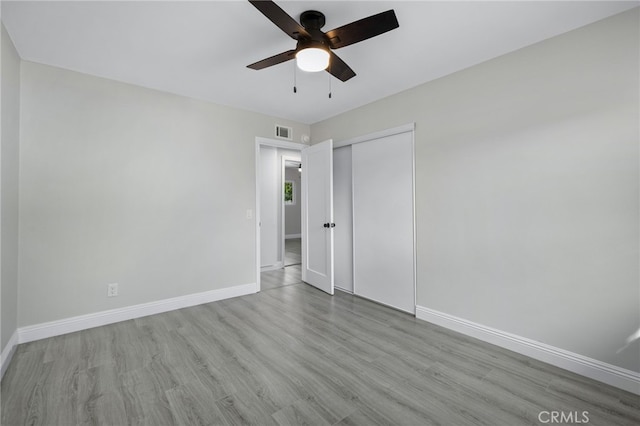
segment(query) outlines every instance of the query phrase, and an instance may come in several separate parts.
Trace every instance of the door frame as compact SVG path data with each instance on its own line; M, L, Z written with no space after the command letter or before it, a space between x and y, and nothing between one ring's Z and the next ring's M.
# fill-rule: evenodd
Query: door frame
M255 137L255 150L254 154L255 162L255 211L255 237L256 247L255 251L256 277L255 291L258 292L261 290L260 276L261 270L260 260L261 256L260 243L261 243L260 234L260 175L261 171L260 164L260 152L261 146L280 148L297 151L301 151L309 145L261 137ZM284 229L282 229L283 234L284 236Z

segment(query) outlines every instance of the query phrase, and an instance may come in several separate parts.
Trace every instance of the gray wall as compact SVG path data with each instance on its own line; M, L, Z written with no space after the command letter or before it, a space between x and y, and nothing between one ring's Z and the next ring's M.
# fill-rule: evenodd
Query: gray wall
M10 38L2 24L1 27L1 94L1 150L0 154L1 162L0 168L1 196L0 206L1 224L1 250L0 299L1 303L0 314L0 351L2 351L17 328L18 310L18 220L19 132L20 110L20 59Z
M301 233L301 177L298 168L286 168L285 173L285 180L294 182L294 192L295 204L291 205L285 205L285 237L291 235L300 235ZM296 156L300 157L299 152Z
M269 146L260 146L260 177L259 181L260 189L260 210L259 214L260 228L260 267L274 267L280 259L280 241L281 237L280 230L281 226L280 207L279 175L280 169L278 162L277 148Z
M481 64L313 125L311 131L314 142L332 138L337 141L412 122L416 125L417 304L487 326L506 331L631 370L640 371L638 342L618 355L616 351L640 324L639 229L639 15L638 8Z
M20 172L20 286L19 327L199 292L256 282L255 222L246 218L246 209L255 209L255 136L273 137L275 123L293 126L295 141L304 133L309 134L309 126L29 62L22 62L22 110ZM120 297L106 298L107 283L120 283Z

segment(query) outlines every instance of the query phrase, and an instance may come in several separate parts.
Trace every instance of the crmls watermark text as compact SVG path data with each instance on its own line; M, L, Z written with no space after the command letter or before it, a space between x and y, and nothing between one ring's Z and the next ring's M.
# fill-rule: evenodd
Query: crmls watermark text
M546 424L584 424L589 423L589 411L581 411L583 412L575 411L566 412L564 411L541 411L538 415L538 419L541 423Z

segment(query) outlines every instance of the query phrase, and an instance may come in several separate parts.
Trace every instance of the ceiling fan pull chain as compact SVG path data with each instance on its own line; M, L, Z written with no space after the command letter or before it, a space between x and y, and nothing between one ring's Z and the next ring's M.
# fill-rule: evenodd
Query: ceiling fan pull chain
M328 80L329 78L329 89L328 98L331 99L332 97L331 76L332 78L331 71L331 63L329 66Z
M293 92L296 93L297 93L297 81L296 60L293 61L294 65L294 81Z

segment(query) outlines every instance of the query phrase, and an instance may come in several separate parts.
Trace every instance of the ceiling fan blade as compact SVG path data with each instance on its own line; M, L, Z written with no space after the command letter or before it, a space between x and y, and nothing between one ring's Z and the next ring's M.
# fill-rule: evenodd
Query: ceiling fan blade
M344 82L355 76L356 74L345 62L334 53L330 51L330 63L327 71L335 77Z
M343 26L326 32L325 37L328 44L332 49L336 49L350 45L379 35L399 27L399 24L393 9L374 15L370 16Z
M249 2L261 12L278 27L292 38L297 40L301 36L307 38L311 37L307 31L297 22L274 2L269 0L249 0Z
M295 58L296 50L290 50L273 56L254 63L247 66L247 67L255 70L259 70L288 61Z

